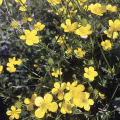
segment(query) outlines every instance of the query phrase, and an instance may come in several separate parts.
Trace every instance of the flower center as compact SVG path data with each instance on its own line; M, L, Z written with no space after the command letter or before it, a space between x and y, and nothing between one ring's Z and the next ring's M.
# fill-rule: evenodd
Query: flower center
M87 103L88 99L84 99L83 102L86 103Z
M42 108L46 111L48 108L48 104L47 103L43 103L42 106Z

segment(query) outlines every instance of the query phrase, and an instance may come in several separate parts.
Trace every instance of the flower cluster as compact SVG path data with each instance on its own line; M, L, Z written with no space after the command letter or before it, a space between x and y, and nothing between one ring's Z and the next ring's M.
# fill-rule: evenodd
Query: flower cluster
M20 60L19 58L16 62L15 58L16 59L14 56L13 58L9 58L9 62L7 64L7 68L6 69L11 73L16 71L16 67L15 69L14 65L20 65L22 62L21 58Z

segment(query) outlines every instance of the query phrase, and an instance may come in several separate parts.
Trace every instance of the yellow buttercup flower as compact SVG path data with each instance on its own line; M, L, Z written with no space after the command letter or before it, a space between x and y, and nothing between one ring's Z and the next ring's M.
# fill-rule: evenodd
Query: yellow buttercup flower
M29 111L33 110L33 106L35 103L35 99L37 98L37 94L32 94L31 99L31 100L28 98L27 97L24 101L25 104L29 104L27 107L28 112Z
M27 5L24 6L22 6L18 9L21 11L27 11L26 7L27 9Z
M111 50L112 48L112 42L111 44L110 40L106 40L101 42L101 46L103 47L103 50Z
M16 71L16 69L13 64L9 63L7 63L7 68L6 69L11 73Z
M92 99L88 99L90 95L88 92L85 92L85 99L83 101L83 106L86 111L89 111L90 109L90 105L93 105L94 103L94 102Z
M32 19L28 17L28 15L26 13L21 21L23 23L27 23L27 21L32 21Z
M106 9L111 12L116 12L117 11L117 7L115 6L113 6L110 4L106 6Z
M15 119L19 119L19 113L21 113L21 109L20 109L15 110L17 109L13 106L11 106L11 110L13 111L10 111L10 110L5 113L8 115L12 115L8 118L11 120L13 120L15 117Z
M55 36L55 37L57 41L61 47L65 47L65 45L66 41L63 39L65 38L60 36L58 40L58 36ZM66 45L67 45L68 44L66 44Z
M113 73L115 73L115 69L113 67L112 69ZM108 72L111 73L111 72L108 68Z
M3 67L1 64L0 69L0 75L2 73Z
M71 10L69 15L68 16L68 17L72 17L72 16L76 15L77 11L78 10L73 10L75 11Z
M52 102L53 98L51 94L45 94L44 99L41 97L37 97L35 100L35 105L39 107L35 112L35 116L38 118L43 118L45 114L46 112L47 114L47 110L48 110L52 112L56 112L58 108L58 104L56 102Z
M105 99L105 97L103 93L102 95L99 91L99 95L101 99Z
M95 78L98 74L95 70L94 72L94 67L90 66L89 68L85 67L84 70L86 73L84 73L84 77L87 78L91 81L95 80L94 79L94 76Z
M75 49L74 52L75 53L77 58L82 58L83 56L83 54L84 56L86 52L84 50L83 52L81 48L78 48L78 50Z
M62 104L62 102L59 103L59 107L61 107L61 110L60 110L62 114L70 113L68 114L72 113L72 106L69 102L65 101L66 102Z
M67 54L68 56L72 51L72 47L68 49L64 52Z
M39 36L36 36L37 32L36 30L32 30L31 32L28 30L26 30L24 31L25 35L22 35L21 34L20 39L24 39L22 40L26 39L26 44L29 45L29 46L34 44L35 42L35 44L39 43Z
M92 25L88 24L84 27L82 26L76 30L75 31L74 33L81 36L85 36L89 35L94 31L90 30L88 30L92 27L90 26Z
M105 5L101 6L101 4L97 3L93 5L91 6L93 7L90 7L91 12L100 16L103 16L103 13L106 12L106 6Z
M54 95L58 94L58 99L61 100L62 100L64 96L64 92L63 92L66 87L66 83L64 81L61 85L60 87L60 84L57 82L55 82L54 85L55 88L52 89L52 94L56 94Z
M40 31L44 29L45 25L40 23L41 22L37 22L37 24L34 24L35 30Z
M56 72L53 68L52 76L58 77L58 75L62 75L61 68L60 70L56 70Z
M113 32L120 31L120 20L118 19L117 18L114 22L114 24L112 20L109 20L109 31L115 31Z
M74 81L71 85L70 82L67 82L67 84L66 89L69 90L71 89L77 85L77 81Z
M75 22L71 24L71 20L69 19L66 20L66 26L63 22L61 25L62 28L64 28L64 32L72 32L77 28L78 24L79 23Z
M108 31L105 30L104 33L108 35L107 36L108 38L112 38L114 39L118 38L118 32ZM113 33L113 37L112 36Z

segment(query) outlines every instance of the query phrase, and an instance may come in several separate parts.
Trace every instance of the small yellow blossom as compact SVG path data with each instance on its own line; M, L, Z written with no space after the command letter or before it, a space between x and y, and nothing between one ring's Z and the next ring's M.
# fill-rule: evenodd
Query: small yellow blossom
M86 73L84 73L84 77L87 78L91 81L95 80L94 79L94 76L95 78L98 74L95 70L94 72L94 67L90 66L89 68L85 67L84 70Z
M66 19L66 26L63 22L61 25L62 28L64 28L64 32L72 32L77 28L78 24L79 23L75 22L71 24L71 20L70 19Z
M23 23L27 23L27 21L32 21L32 19L28 17L28 15L26 13L21 21Z
M109 31L115 31L113 32L120 31L120 20L118 19L117 18L114 22L114 24L112 20L109 20Z
M106 9L111 12L116 12L117 11L117 7L115 6L113 6L110 4L106 6Z
M34 44L35 42L35 44L39 43L39 36L36 36L37 32L36 30L32 30L31 32L28 30L26 30L24 31L25 35L22 35L21 34L20 39L24 39L22 40L26 39L26 44L29 45L29 46Z
M5 113L8 115L12 115L8 118L11 120L13 120L15 117L15 119L19 119L19 113L21 113L21 109L20 109L15 110L17 109L13 106L11 106L11 110L13 111L10 111L10 110Z
M85 99L83 101L83 106L86 111L89 111L90 109L90 105L93 105L94 103L93 99L88 99L90 95L88 92L85 92Z
M55 82L54 85L55 88L52 89L52 94L56 94L54 95L58 94L58 99L61 100L62 100L64 96L64 92L63 92L66 87L66 83L64 81L61 85L60 87L60 84L57 82Z
M106 12L106 6L104 4L102 7L100 3L95 3L97 4L92 5L92 7L89 7L92 13L96 14L100 16L103 16L103 13Z
M64 7L60 8L59 8L57 13L55 14L58 15L65 15L67 13L67 9Z
M113 73L115 73L115 69L113 67L112 69ZM111 72L108 68L108 72L111 73Z
M29 111L33 110L33 106L35 103L35 99L37 98L37 94L32 94L31 99L31 100L28 98L27 97L24 101L25 104L29 104L27 107L28 112Z
M84 56L86 52L84 50L83 52L81 48L78 48L78 50L75 49L74 52L75 53L77 58L82 58L83 56L83 54Z
M58 77L58 75L62 75L61 68L60 70L56 70L56 72L53 68L52 76Z
M67 82L67 84L66 89L69 90L71 89L77 85L77 81L74 81L71 85L70 82Z
M118 37L118 32L108 31L105 30L104 33L108 35L107 36L108 38L112 38L112 33L113 35L113 39L119 38Z
M44 80L43 79L43 77L39 78L40 81Z
M62 104L62 102L59 103L59 107L61 107L61 110L60 110L62 114L70 113L68 114L72 113L72 106L69 102L65 101L66 102Z
M68 17L72 17L72 16L76 15L77 11L77 10L72 11L71 9L69 16L68 14Z
M37 97L35 100L35 105L39 107L35 112L35 116L38 118L43 118L45 114L45 112L46 114L48 110L52 112L56 112L58 108L58 104L56 102L52 102L53 98L51 94L45 94L44 99L41 97Z
M24 6L22 6L18 9L21 11L27 11L26 7L28 6L26 5Z
M112 48L112 42L111 44L110 40L106 40L101 42L101 46L103 47L103 50L111 50Z
M6 69L11 73L16 71L16 69L13 64L9 63L7 63L7 68Z
M40 23L41 22L37 22L37 24L34 24L35 30L40 31L44 29L45 25Z
M0 67L0 75L1 75L3 68L2 64Z
M34 67L38 68L35 70L38 71L39 71L39 66L35 64L34 63Z
M55 37L57 41L61 47L65 47L65 45L66 41L63 39L65 38L60 36L58 40L58 36L55 36ZM66 44L66 45L67 45L68 44Z
M90 30L88 30L92 27L90 26L92 25L88 24L84 27L82 26L76 30L75 31L74 33L81 36L85 36L89 35L94 31Z
M68 49L66 49L68 50L64 52L68 55L72 52L72 47Z
M102 95L99 91L99 95L101 99L105 99L105 97L103 93Z

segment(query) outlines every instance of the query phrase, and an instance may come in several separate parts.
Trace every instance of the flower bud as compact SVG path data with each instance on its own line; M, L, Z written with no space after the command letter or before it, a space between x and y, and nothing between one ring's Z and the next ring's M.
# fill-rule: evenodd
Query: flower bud
M83 18L81 22L82 26L84 26L84 27L88 24L87 19Z
M73 74L72 77L75 78L76 78L76 74Z
M48 59L48 64L51 65L55 64L54 63L53 59L51 58Z

